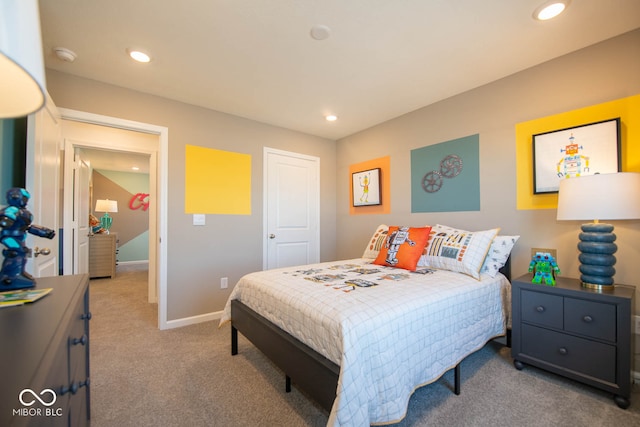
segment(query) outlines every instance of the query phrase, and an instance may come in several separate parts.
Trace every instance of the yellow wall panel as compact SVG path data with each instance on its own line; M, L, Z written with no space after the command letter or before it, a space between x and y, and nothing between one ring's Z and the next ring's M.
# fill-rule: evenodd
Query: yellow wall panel
M218 150L190 145L186 145L185 186L185 213L202 214L224 214L251 215L251 155Z
M533 166L532 135L577 126L619 117L621 124L621 143L622 171L629 172L640 172L640 95L620 99L538 119L516 124L516 151L517 209L521 210L532 209L557 209L557 193L533 195Z

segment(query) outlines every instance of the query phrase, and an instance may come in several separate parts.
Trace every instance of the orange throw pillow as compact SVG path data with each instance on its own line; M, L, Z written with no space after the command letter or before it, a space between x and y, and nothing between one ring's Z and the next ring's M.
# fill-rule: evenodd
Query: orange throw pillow
M428 241L431 227L424 227L390 226L388 232L385 242L373 264L405 269L411 271L415 271L419 259Z

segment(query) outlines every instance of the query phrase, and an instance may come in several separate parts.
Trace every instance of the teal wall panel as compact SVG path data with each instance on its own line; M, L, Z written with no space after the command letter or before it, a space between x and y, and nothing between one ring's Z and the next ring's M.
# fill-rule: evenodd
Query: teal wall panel
M411 151L411 204L413 213L428 212L480 211L479 154L479 134L469 136L412 150Z

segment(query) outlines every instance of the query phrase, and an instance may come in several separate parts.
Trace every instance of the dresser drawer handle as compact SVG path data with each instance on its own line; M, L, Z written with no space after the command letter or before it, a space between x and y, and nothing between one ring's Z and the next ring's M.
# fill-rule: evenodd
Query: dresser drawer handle
M583 317L583 321L587 323L591 323L593 320L592 316L586 315Z
M560 348L559 349L559 353L563 355L567 355L568 354L568 350L566 348L562 347Z
M76 344L86 345L88 341L88 338L86 334L84 334L79 338L73 338L72 341L72 345L78 345Z
M536 309L537 312L541 313L545 311L545 307L541 306L537 306Z

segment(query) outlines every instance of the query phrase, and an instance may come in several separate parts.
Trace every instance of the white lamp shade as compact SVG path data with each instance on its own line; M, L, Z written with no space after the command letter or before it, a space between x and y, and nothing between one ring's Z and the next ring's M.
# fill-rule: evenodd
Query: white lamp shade
M600 174L564 179L560 181L558 200L557 220L619 220L640 219L640 173L623 172L619 173Z
M37 0L1 0L0 5L0 118L21 117L36 111L44 105L45 99L45 76L41 37L39 13Z
M116 213L118 212L118 208L117 201L108 199L102 200L100 199L96 201L96 205L95 210L97 212L103 212Z

